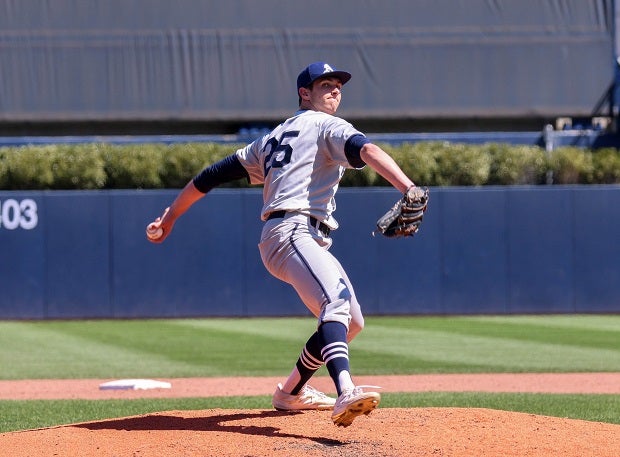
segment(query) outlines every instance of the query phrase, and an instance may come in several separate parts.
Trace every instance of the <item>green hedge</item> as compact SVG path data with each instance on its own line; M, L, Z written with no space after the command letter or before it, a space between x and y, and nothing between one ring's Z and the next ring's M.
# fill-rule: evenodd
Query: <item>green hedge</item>
M115 145L97 144L30 146L0 148L0 190L53 189L132 189L181 188L201 169L233 152L239 145L226 145L211 143ZM574 147L561 147L548 154L542 148L535 146L496 144L471 145L442 142L407 143L400 146L381 145L417 184L432 186L535 185L548 183L559 184L620 184L620 153L616 148L600 149L595 151ZM341 186L386 186L386 182L367 166L363 171L348 170L342 180ZM231 187L245 187L249 184L243 180L227 185Z

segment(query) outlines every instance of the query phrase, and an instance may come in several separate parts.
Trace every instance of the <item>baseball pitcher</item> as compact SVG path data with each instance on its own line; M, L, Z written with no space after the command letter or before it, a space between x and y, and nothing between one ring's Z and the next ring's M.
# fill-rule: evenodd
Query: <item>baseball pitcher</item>
M364 328L364 318L353 287L342 265L329 251L332 241L329 234L339 226L334 216L335 195L346 168L360 169L368 165L404 195L377 223L377 231L388 237L411 236L419 229L428 201L428 190L416 187L389 155L346 121L335 116L341 101L343 86L352 78L350 73L336 69L324 62L316 62L307 66L297 77L298 111L267 134L222 160L205 168L191 180L162 215L149 224L147 232L150 242L161 243L169 236L178 218L213 188L228 181L245 178L252 184L263 185L262 230L259 246L262 261L269 272L294 288L305 305L317 318L317 329L306 342L288 378L276 388L272 402L275 409L289 411L314 409L333 410L332 421L338 426L348 427L357 416L370 414L378 405L381 397L374 386L356 386L350 372L348 343ZM307 382L324 363L339 395L334 399L311 387Z

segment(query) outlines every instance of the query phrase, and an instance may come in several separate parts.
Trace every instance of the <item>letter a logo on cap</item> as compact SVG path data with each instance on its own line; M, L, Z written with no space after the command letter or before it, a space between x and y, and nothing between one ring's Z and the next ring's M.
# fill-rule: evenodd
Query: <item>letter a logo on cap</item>
M334 70L330 65L325 62L319 61L321 62L315 62L309 65L298 75L297 82L297 88L307 87L313 83L317 79L322 76L332 76L338 78L343 85L350 80L351 74L345 71Z

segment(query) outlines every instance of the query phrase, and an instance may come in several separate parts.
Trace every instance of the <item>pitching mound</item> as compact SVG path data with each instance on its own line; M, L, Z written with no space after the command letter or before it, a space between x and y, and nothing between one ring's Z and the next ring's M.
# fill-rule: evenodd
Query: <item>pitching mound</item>
M174 411L27 431L0 434L0 448L3 454L15 457L62 456L98 457L108 456L168 457L173 456L219 456L242 457L256 456L287 457L294 455L310 456L377 457L444 456L508 456L617 457L620 450L620 426L616 425L483 409L443 408L396 409L380 408L367 417L357 418L351 427L344 429L335 427L331 422L329 412L284 413L271 410L228 410Z
M431 408L397 409L380 408L367 417L360 417L347 429L336 428L331 422L329 412L284 413L271 410L227 410L175 411L41 429L0 434L0 455L15 457L110 457L114 456L157 457L229 456L233 457L284 456L396 457L407 456L500 456L617 457L620 453L620 425L473 408ZM620 394L620 373L576 373L572 374L516 374L422 375L357 378L361 384L382 385L385 392L413 391L479 391ZM184 397L203 397L229 395L269 395L280 378L237 378L215 379L188 378L172 380L172 389L119 391L97 389L102 380L46 380L0 381L0 398L17 399L58 399L81 398L88 399ZM331 385L329 378L318 377L313 380L314 386L328 392Z

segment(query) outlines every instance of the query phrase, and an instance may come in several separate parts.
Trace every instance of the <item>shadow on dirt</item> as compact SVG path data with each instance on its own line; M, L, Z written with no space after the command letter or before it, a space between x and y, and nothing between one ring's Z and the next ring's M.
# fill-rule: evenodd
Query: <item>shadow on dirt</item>
M313 436L284 433L277 427L252 425L237 425L228 423L248 419L257 419L290 416L301 414L301 412L288 412L268 410L262 411L257 411L229 414L218 414L211 416L189 418L170 415L156 414L75 424L74 427L96 430L155 431L174 430L235 433L245 435L254 435L283 438L308 439L326 446L338 446L350 444L348 442Z

